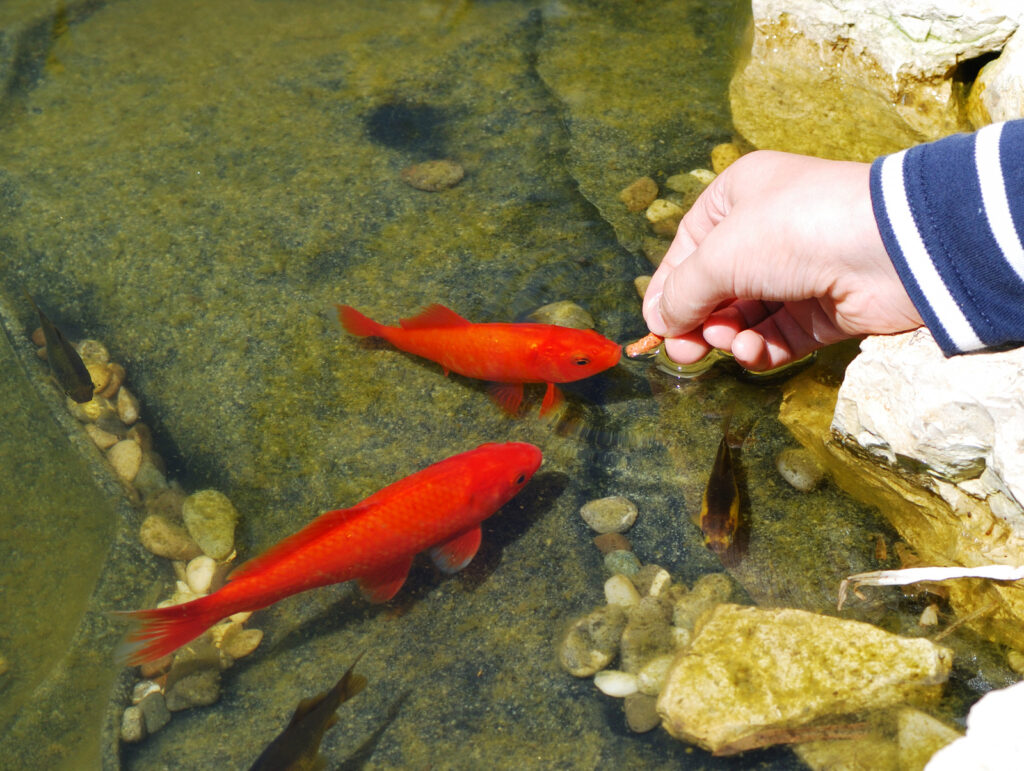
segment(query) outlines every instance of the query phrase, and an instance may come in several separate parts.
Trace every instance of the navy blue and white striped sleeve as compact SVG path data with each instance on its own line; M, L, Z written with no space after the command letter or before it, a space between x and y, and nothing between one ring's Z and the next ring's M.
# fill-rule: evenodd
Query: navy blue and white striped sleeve
M1024 341L1024 119L987 126L972 134L959 134L877 159L872 166L870 183L873 209L884 244L909 296L946 356Z

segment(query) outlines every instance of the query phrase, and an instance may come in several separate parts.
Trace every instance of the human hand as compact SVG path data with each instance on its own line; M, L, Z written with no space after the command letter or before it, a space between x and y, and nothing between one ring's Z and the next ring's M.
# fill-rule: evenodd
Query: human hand
M772 151L756 151L737 160L712 182L684 217L673 241L649 285L642 309L650 331L665 337L665 353L679 363L693 363L714 347L731 353L740 365L752 371L772 369L795 360L824 345L862 334L902 332L923 324L885 250L873 215L869 187L870 164L826 160Z

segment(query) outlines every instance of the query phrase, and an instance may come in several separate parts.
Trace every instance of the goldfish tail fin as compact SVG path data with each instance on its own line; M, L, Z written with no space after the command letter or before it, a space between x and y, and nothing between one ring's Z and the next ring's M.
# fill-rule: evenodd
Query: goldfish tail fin
M344 305L338 305L339 320L346 331L356 336L363 337L382 337L383 325L379 324L350 306Z
M133 625L116 652L117 659L126 666L134 666L153 661L167 655L199 636L222 617L229 615L230 611L224 612L211 602L212 595L177 605L160 608L131 611L113 611L111 615L128 620Z

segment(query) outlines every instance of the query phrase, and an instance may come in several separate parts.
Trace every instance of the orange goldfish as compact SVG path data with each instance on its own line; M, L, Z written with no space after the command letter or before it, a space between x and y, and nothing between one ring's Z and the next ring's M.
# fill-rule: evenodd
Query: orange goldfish
M400 326L390 327L377 323L349 306L338 305L339 317L345 329L353 335L380 337L401 350L435 361L441 365L446 375L451 371L470 377L494 382L492 395L497 403L510 414L516 412L523 399L523 383L548 383L539 414L544 415L559 403L562 397L555 384L580 380L615 366L621 358L621 346L596 332L538 323L472 323L444 306L435 303L415 317L400 320Z
M524 487L542 463L541 451L531 443L486 443L475 449L445 459L388 486L350 508L327 512L293 535L238 568L222 588L206 596L179 605L119 613L135 623L120 652L129 666L158 659L193 639L221 619L238 612L258 610L288 596L320 586L356 579L363 593L372 602L385 602L394 596L405 581L414 555L428 549L436 565L445 572L457 572L471 561L481 542L481 524Z

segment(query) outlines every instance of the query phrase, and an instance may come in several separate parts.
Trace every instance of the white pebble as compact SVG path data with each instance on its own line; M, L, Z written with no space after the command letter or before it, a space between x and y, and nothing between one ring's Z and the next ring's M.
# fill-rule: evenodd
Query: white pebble
M147 696L151 693L161 691L160 686L155 682L151 680L143 680L136 683L132 690L131 700L132 704L138 704Z
M652 597L659 597L671 587L671 575L664 568L659 568L652 578L646 594Z
M918 622L920 626L925 627L934 626L938 624L938 606L933 603L927 606L922 613Z
M189 562L186 568L186 580L189 588L194 594L203 595L209 591L216 568L216 561L205 555L200 555Z
M595 674L594 679L595 686L606 695L618 698L623 698L637 692L638 688L637 677L633 674L617 670L604 670Z
M629 578L621 574L615 574L604 583L604 590L606 601L609 605L616 605L627 607L640 603L640 595L633 583Z

